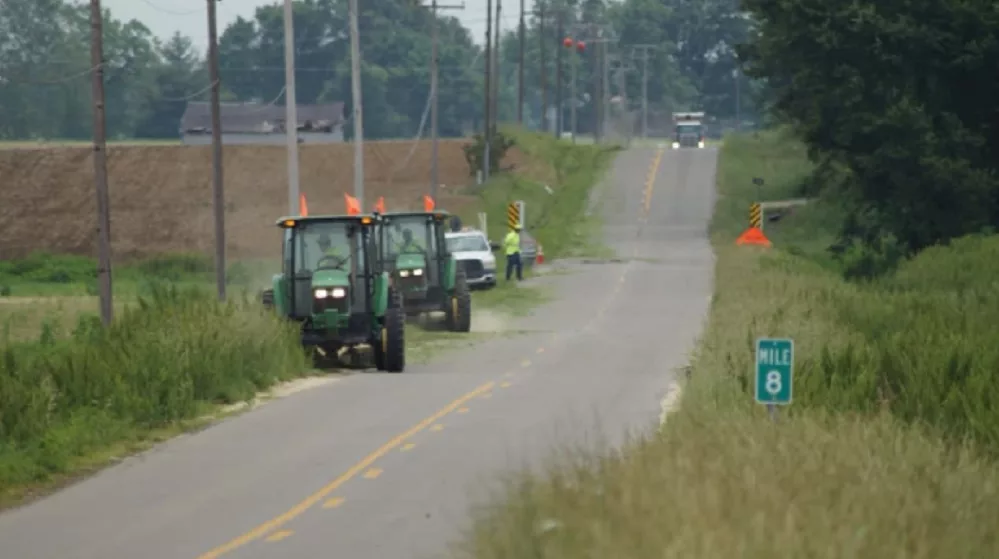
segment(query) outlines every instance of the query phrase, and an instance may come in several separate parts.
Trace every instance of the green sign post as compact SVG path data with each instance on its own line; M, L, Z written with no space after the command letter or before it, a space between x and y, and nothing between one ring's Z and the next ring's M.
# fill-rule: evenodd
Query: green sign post
M755 398L758 403L767 405L774 416L776 405L787 405L791 403L792 399L794 344L792 339L766 338L758 338L756 344Z

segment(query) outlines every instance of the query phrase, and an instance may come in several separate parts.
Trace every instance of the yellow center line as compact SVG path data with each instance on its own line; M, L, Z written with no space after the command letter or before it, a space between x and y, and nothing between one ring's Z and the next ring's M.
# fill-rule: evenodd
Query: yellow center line
M341 475L287 511L263 523L231 541L201 555L198 559L214 559L256 540L290 522L324 499L341 486L368 468L375 462L416 435L470 400L490 391L496 382L490 381L460 397L389 441L361 460Z
M323 508L327 509L336 508L343 504L345 499L341 497L333 497L323 504Z
M265 540L272 543L278 542L285 539L293 534L293 532L289 530L284 530L273 533Z
M657 152L651 164L643 193L643 203L642 214L647 215L650 209L652 196L654 188L655 181L664 152L661 148Z

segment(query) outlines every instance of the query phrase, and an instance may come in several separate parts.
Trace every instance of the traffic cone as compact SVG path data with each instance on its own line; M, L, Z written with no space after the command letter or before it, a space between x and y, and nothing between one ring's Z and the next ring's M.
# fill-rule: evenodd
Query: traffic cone
M538 247L538 251L536 257L536 264L543 264L544 262L544 258L543 247L539 242Z
M770 247L772 244L760 229L755 227L750 227L736 239L736 245L744 245L746 244L764 246Z

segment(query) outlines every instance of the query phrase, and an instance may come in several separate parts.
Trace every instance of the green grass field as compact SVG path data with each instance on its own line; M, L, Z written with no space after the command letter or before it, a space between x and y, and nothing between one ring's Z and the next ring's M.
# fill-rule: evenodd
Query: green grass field
M274 262L231 262L227 268L229 303L219 304L214 297L214 264L210 257L196 254L170 254L114 267L116 322L109 331L99 327L95 261L85 257L38 253L19 260L0 260L0 508L41 493L128 454L213 419L225 405L247 401L283 381L315 374L292 327L260 308L257 295L277 269ZM515 196L528 200L533 213L529 224L545 245L548 258L569 253L573 243L584 243L593 227L580 217L591 187L610 161L610 152L556 143L553 139L517 132L522 148L550 165L556 194L550 197L543 188L513 176L500 176L478 191L480 208L497 216L505 215L505 201ZM495 290L473 292L473 307L507 315L515 332L515 320L548 298L540 288L501 283ZM483 335L440 332L438 327L407 327L407 353L410 364L427 363L438 351L478 342ZM496 216L493 226L504 227Z
M811 170L800 144L777 133L763 133L758 137L729 137L722 149L717 181L720 195L712 228L717 259L715 300L679 406L656 435L634 442L622 453L599 448L569 449L552 458L546 475L515 475L491 506L484 507L454 556L481 559L611 557L618 559L729 557L770 559L774 557L854 558L999 557L993 519L999 517L999 392L993 379L999 367L999 344L991 320L999 303L999 237L973 237L926 251L891 275L866 283L847 283L841 265L826 253L840 209L825 197L765 228L775 245L772 249L734 246L734 238L745 228L749 203L758 197L751 178L765 177L764 201L797 197ZM758 336L792 337L796 346L794 401L775 425L752 397L753 339Z

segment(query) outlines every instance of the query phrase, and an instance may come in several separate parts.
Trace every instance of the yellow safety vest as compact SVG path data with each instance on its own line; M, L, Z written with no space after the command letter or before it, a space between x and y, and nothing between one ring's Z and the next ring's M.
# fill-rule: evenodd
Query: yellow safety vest
M505 254L509 256L520 252L520 235L515 231L510 231L504 239Z

